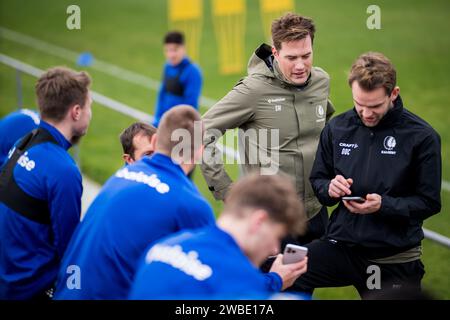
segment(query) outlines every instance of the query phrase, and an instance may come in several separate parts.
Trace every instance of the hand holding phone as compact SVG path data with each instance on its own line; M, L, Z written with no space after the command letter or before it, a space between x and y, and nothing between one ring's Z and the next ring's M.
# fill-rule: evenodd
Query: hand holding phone
M289 264L298 262L304 259L307 254L308 250L309 249L305 247L292 244L287 244L284 251L283 256L283 261L282 259L283 264Z
M367 200L365 198L357 196L344 196L343 198L342 196L342 200L353 201L360 203L363 203Z

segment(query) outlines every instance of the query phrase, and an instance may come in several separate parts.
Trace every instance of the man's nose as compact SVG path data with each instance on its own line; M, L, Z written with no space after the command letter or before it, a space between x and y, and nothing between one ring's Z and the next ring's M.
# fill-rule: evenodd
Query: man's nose
M295 63L295 68L298 70L303 70L305 65L304 66L304 62L300 59Z
M372 116L373 114L373 113L370 109L364 108L363 111L363 117L368 118Z

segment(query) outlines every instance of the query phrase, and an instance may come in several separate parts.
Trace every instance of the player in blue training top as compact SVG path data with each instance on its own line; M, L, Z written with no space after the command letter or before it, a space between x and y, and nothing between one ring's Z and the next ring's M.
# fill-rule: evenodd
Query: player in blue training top
M264 274L257 268L268 256L278 253L281 238L289 231L304 229L306 217L293 185L288 178L275 175L260 176L255 174L247 176L234 185L227 196L224 210L215 226L206 227L199 230L181 232L157 243L147 251L137 273L130 295L131 299L266 299L275 292L288 287L307 269L307 258L297 263L282 265L282 254L277 255L270 273Z
M196 159L200 158L203 150L201 143L202 132L200 116L196 110L189 106L174 107L164 115L157 133L152 138L152 143L156 148L156 152L150 157L144 157L140 160L121 169L109 179L89 209L85 217L73 236L59 272L55 299L127 299L139 259L150 244L159 239L182 229L197 228L214 224L213 210L186 175L194 168ZM180 143L171 139L178 132L188 134ZM180 147L184 147L183 157L175 151ZM198 143L191 142L198 130Z
M168 110L174 106L182 104L190 105L198 110L198 106L202 85L202 77L201 72L198 66L190 61L186 54L184 36L181 32L173 31L166 34L164 41L164 54L167 60L166 64L164 65L163 78L158 94L153 125L157 128L163 114Z
M3 163L7 157L8 153L15 143L26 134L39 126L40 120L38 113L34 111L26 109L20 109L9 114L0 120L0 168Z
M49 299L55 282L61 259L80 218L82 189L82 179L78 167L67 151L77 141L86 133L91 117L91 98L89 90L90 78L86 72L77 72L60 67L49 70L40 77L36 85L37 99L42 120L38 128L25 136L15 144L1 170L0 179L0 299Z

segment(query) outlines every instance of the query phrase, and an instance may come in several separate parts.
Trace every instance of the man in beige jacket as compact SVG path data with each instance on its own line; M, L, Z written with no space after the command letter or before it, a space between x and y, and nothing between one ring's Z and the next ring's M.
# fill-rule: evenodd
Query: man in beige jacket
M312 20L289 12L272 23L272 47L262 44L251 57L248 64L248 76L238 82L230 92L207 112L203 118L207 132L204 139L205 154L201 168L209 188L217 199L224 200L232 182L223 165L222 157L218 151L216 143L226 130L239 128L239 144L241 168L244 174L258 169L261 174L274 174L280 171L290 176L295 182L297 193L304 202L309 220L307 233L303 238L295 239L300 243L306 243L318 238L324 233L328 218L327 212L317 200L310 185L309 178L317 147L320 134L325 124L335 110L329 100L329 76L323 69L312 66L313 54L312 46L314 38L315 27Z

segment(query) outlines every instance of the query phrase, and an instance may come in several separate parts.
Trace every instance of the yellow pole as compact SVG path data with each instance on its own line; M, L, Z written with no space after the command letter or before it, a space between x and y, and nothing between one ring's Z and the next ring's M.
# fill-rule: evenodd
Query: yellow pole
M201 33L203 21L203 4L202 0L169 0L168 5L168 15L169 29L181 31L185 34L187 53L192 60L198 61L199 57L199 50L201 38Z
M293 0L260 0L260 10L261 18L263 25L264 34L267 41L271 42L271 25L273 20L279 18L284 14L288 12L295 12L295 5Z
M220 72L223 74L233 74L242 72L244 68L244 52L245 30L246 6L244 0L213 0L212 5L212 10L213 20L216 38L218 45Z

